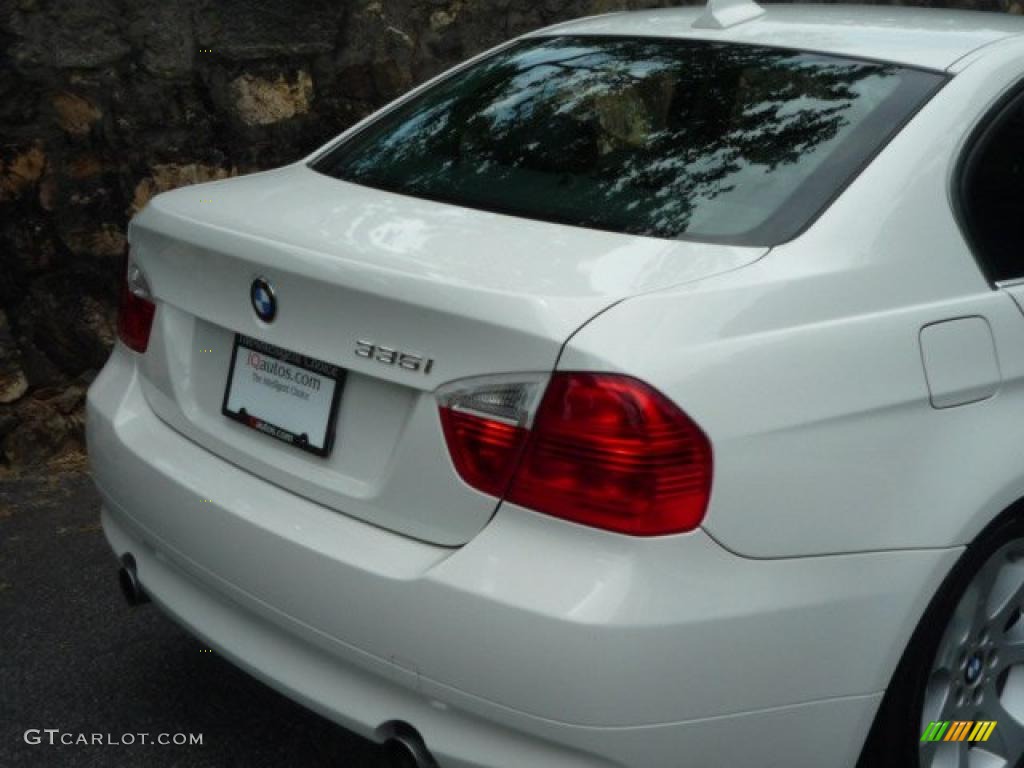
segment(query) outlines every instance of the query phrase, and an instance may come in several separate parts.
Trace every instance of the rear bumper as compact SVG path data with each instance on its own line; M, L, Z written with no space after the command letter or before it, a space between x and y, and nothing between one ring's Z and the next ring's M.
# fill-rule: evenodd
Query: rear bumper
M892 669L924 605L959 552L949 549L756 562L731 555L702 533L646 541L606 535L506 506L471 543L455 550L429 545L348 518L276 487L208 453L159 421L144 402L131 354L119 348L89 392L88 439L93 471L104 502L104 528L115 553L133 552L142 584L161 607L217 650L268 683L358 733L375 739L387 721L404 720L415 726L444 766L653 766L754 764L806 768L852 767Z

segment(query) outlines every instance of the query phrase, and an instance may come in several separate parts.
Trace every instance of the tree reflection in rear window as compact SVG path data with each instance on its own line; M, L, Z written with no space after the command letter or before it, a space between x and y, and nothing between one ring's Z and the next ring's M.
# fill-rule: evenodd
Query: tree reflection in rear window
M943 75L887 64L757 46L645 38L554 37L523 41L447 78L384 115L313 163L313 169L347 181L396 193L529 218L631 234L752 245L773 245L790 239L803 229L945 81Z

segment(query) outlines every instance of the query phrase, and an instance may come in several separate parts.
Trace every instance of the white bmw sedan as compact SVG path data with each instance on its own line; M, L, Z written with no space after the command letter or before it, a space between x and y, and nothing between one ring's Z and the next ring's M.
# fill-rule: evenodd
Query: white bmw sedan
M387 745L395 765L534 768L852 768L1019 768L1024 746L1024 19L992 14L807 6L761 8L745 0L719 1L708 8L616 14L564 24L511 41L413 91L294 166L160 194L132 221L117 348L88 394L88 442L106 530L128 598L151 600L214 649L277 689L350 729Z

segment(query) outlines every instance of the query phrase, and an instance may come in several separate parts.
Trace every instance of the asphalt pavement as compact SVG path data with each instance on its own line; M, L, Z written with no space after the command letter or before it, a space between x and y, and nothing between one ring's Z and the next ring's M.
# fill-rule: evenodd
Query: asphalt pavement
M212 766L372 768L380 758L375 745L296 705L221 659L151 606L128 608L117 589L116 564L99 527L99 500L80 459L17 478L0 478L0 767L41 766L130 766L196 768ZM162 745L155 741L181 739L200 734L202 744Z

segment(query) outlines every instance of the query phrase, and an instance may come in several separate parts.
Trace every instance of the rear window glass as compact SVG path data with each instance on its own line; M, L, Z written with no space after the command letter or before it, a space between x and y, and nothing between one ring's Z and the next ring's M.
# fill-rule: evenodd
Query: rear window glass
M402 194L525 217L630 234L770 246L795 237L944 81L941 75L890 65L759 46L642 38L557 37L525 40L449 77L379 118L312 164L315 170L350 182Z

